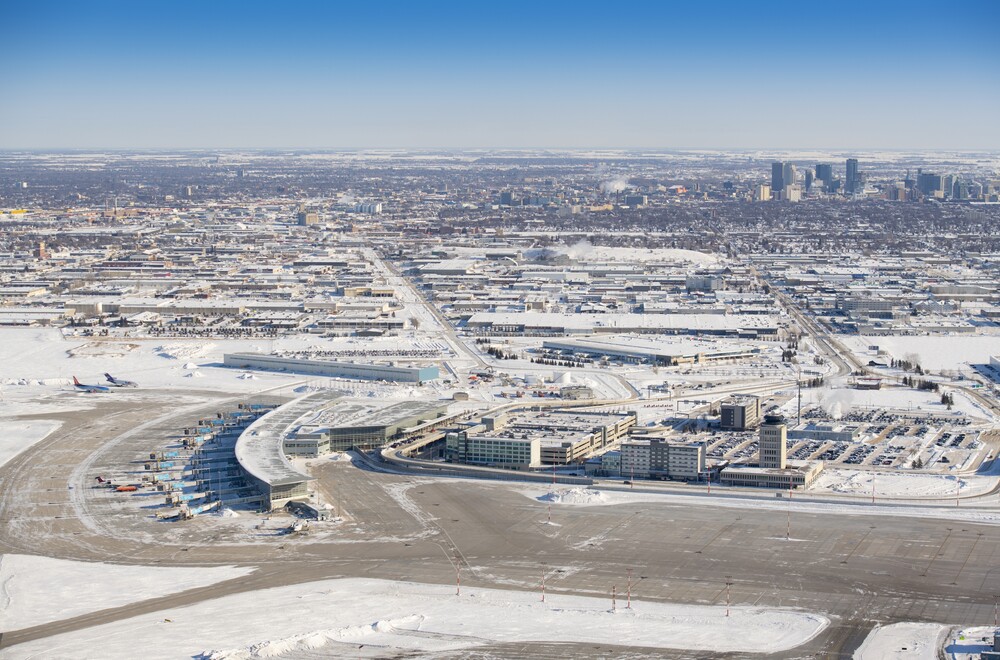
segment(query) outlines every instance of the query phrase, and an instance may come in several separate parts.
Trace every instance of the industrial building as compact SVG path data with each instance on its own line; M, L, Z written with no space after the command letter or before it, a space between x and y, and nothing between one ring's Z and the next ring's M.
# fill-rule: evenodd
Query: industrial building
M726 430L742 431L755 428L760 424L761 414L761 407L760 398L752 395L735 395L721 404L720 413L721 413L720 428Z
M313 411L299 420L288 432L284 444L285 452L292 455L315 457L334 451L353 449L367 450L380 448L395 439L419 433L431 432L454 422L459 415L448 416L448 403L437 401L380 401L340 399Z
M565 312L477 312L464 321L464 327L473 334L496 336L558 336L602 334L687 335L730 337L746 339L777 339L782 320L775 314L651 314L625 313L581 314Z
M842 441L847 442L856 442L861 432L861 427L857 425L815 423L811 422L792 430L788 434L788 438L794 440Z
M782 488L786 489L803 488L809 487L823 469L822 462L798 462L790 465L787 460L787 427L782 416L766 415L760 427L758 464L754 466L734 466L724 468L720 474L722 483L733 486L748 487Z
M562 351L575 354L608 358L629 363L646 363L656 365L669 366L681 364L701 364L750 358L759 355L760 349L755 346L731 346L723 348L713 348L691 341L659 341L634 337L618 337L613 340L593 339L544 340L542 344L543 349Z
M349 378L364 380L374 380L421 383L439 378L438 366L410 367L357 363L342 361L314 360L282 357L270 355L239 353L224 355L223 364L228 367L282 371L330 377Z

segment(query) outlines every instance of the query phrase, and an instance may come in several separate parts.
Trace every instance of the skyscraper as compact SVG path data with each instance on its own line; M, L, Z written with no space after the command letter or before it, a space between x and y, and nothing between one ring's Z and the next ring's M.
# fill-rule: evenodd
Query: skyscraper
M943 177L932 173L926 173L919 171L917 177L917 187L924 195L931 196L939 196L943 189Z
M783 191L785 183L783 176L784 168L785 164L781 162L772 162L771 185L771 191Z
M832 189L833 177L831 165L819 163L816 166L816 178L823 181L824 190L828 192Z
M785 163L783 167L782 178L785 187L794 185L796 177L796 168L794 164L790 163Z
M814 174L812 169L805 169L805 191L808 193L811 189L813 184L814 178Z
M860 181L858 171L858 160L854 158L849 158L846 162L845 189L845 193L848 195L853 195L860 191L858 190Z

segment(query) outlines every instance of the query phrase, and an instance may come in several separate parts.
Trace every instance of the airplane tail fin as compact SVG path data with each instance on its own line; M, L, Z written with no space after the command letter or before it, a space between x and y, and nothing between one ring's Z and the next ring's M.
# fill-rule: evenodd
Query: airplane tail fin
M76 376L73 376L73 379L74 385L79 386L80 384Z
M104 375L107 381L110 382L115 382L115 378L108 373L105 373Z

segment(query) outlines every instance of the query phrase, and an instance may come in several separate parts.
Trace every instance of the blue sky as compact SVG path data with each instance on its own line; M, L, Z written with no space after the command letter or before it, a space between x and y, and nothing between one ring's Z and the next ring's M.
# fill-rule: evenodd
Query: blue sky
M879 148L1000 149L1000 2L993 0L942 2L504 2L297 2L211 1L53 2L33 0L0 4L4 33L0 48L0 148L110 148L257 147L338 148L410 147Z

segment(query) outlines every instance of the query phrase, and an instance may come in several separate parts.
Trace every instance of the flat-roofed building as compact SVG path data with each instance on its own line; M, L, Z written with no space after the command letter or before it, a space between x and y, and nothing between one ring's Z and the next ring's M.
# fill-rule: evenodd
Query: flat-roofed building
M229 367L283 371L332 377L353 378L363 380L381 380L397 382L425 382L439 378L439 370L437 366L407 367L326 360L315 360L246 353L224 354L223 364Z
M518 470L541 467L541 440L537 438L495 437L470 435L464 431L451 432L446 435L446 461Z
M673 441L660 437L635 436L621 444L621 454L622 476L640 478L663 478L689 481L699 479L706 471L706 445L704 441L687 442Z
M430 432L441 426L455 421L453 416L448 415L448 401L380 401L341 399L301 419L289 433L285 445L286 453L303 456L318 456L333 451L344 451L350 449L366 450L379 448L397 438L403 437L412 431Z
M590 338L584 339L544 340L541 346L545 349L598 357L604 357L630 363L645 363L667 366L682 364L703 364L753 358L760 355L760 348L755 345L737 345L736 342L722 343L680 339L670 340L660 340L636 337L617 337L613 339Z
M721 472L721 481L727 485L739 487L757 487L781 489L787 489L808 488L823 470L823 462L813 462L781 469L765 468L757 466L737 466L724 468Z
M761 415L761 407L760 398L752 395L735 395L721 405L720 410L721 414L720 427L725 430L737 430L741 431L756 428L760 421Z
M794 440L803 440L834 441L853 442L857 440L862 428L856 425L842 424L829 424L810 422L788 432L788 438Z
M619 443L636 424L636 416L632 413L617 413L566 411L542 411L483 418L482 422L485 431L481 436L469 434L469 443L474 438L482 437L497 441L501 439L522 440L539 440L540 460L542 464L566 465L583 463L587 458ZM457 454L452 455L458 460Z

